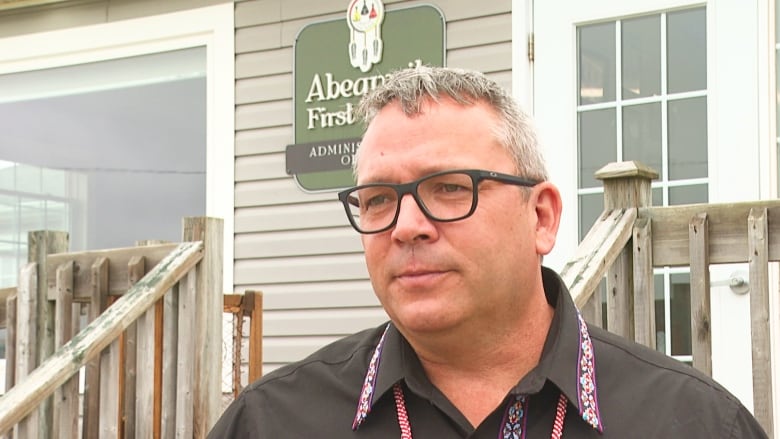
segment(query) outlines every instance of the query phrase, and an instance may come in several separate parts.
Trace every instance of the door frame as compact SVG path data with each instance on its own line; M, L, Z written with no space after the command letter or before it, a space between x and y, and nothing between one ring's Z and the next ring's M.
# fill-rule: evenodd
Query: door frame
M42 69L60 67L202 46L206 47L206 145L207 149L206 180L206 215L224 219L223 278L223 291L233 291L234 172L234 86L235 82L234 19L234 3L222 4L178 12L86 26L4 38L0 38L0 74L17 73Z

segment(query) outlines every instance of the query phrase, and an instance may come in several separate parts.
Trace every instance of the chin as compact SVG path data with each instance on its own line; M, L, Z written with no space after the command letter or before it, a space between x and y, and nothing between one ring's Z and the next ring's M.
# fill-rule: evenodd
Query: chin
M434 333L448 330L457 325L456 322L449 318L444 317L441 311L437 312L420 312L420 310L412 310L415 312L404 313L393 319L394 323L401 329L409 332L420 333Z

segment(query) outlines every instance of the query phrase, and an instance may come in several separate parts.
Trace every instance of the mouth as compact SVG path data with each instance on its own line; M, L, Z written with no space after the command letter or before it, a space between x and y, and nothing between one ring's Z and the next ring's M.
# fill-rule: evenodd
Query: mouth
M404 271L395 276L396 281L408 288L428 288L436 285L441 281L443 277L447 275L448 271L444 270L411 270L407 271Z

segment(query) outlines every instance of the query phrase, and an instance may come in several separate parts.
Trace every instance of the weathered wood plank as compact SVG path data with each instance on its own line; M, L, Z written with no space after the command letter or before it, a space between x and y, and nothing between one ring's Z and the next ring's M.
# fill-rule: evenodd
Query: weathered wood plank
M16 370L15 366L17 359L16 347L17 339L17 296L14 295L7 298L6 302L7 306L7 321L8 325L6 333L6 362L5 391L8 391L15 384Z
M101 395L100 390L100 382L101 360L106 355L98 355L85 366L84 406L83 410L82 433L82 438L100 437L100 424L99 420ZM90 284L91 290L88 315L88 323L96 320L108 305L108 294L109 262L104 256L95 260L90 268L91 280Z
M20 271L17 309L18 322L17 331L18 339L17 346L16 381L15 389L35 368L37 352L37 299L38 263L30 262ZM14 438L38 437L38 412L37 410L19 423L18 427L15 431ZM8 395L11 390L5 394Z
M604 327L603 322L602 301L600 296L598 286L593 293L580 310L583 317L589 325L600 327Z
M91 267L95 260L103 257L109 261L109 269L110 275L108 287L108 295L115 296L123 294L128 288L128 276L127 267L132 258L140 256L145 257L145 264L148 269L155 266L176 248L176 244L162 244L149 246L124 248L52 255L48 259L50 266L48 275L53 276L54 268L67 260L72 260L74 264L74 302L88 302L91 298ZM55 300L51 296L49 300Z
M246 308L250 313L249 358L248 383L251 383L259 379L262 375L262 366L263 320L263 296L262 292L256 291L249 291L245 293L247 295Z
M765 208L751 209L748 219L748 237L749 261L751 333L752 345L753 413L766 432L769 437L773 437L772 383L771 352L769 305L768 235L767 212Z
M153 314L152 342L153 363L150 369L153 379L151 390L152 396L152 415L142 422L151 423L151 437L155 439L161 438L162 397L163 387L162 383L163 375L163 333L164 303L165 297L155 304ZM141 240L136 242L136 246L149 246L169 243L168 241L158 240ZM148 437L143 434L139 434L140 437Z
M120 385L120 410L121 416L120 421L125 438L134 438L136 425L136 398L137 384L138 334L138 320L128 325L123 335L122 374L123 378ZM130 258L127 268L128 278L128 289L140 281L145 272L145 256L138 255Z
M140 316L136 324L137 333L136 384L134 417L135 415L135 426L134 431L137 438L153 438L154 402L155 384L154 369L154 353L155 311L156 307L152 307Z
M611 332L622 336L629 339L633 339L633 283L631 278L633 273L632 250L628 247L624 247L618 254L615 260L611 265L606 276L607 296L607 329Z
M37 334L38 338L37 342L36 365L40 364L54 352L54 301L47 300L49 275L47 256L51 254L66 252L69 246L69 236L67 232L49 231L30 231L28 235L28 262L38 262L37 281ZM38 439L48 439L52 438L53 417L52 400L49 398L41 403L38 426ZM56 263L49 266L56 267L60 264Z
M647 218L637 218L633 233L633 253L634 311L634 340L641 344L655 349L656 345L655 312L655 298L654 275L652 264L652 222Z
M561 276L564 282L568 287L576 305L581 308L589 298L609 267L626 244L631 236L632 226L636 218L637 209L614 209L614 210L603 213L581 243L572 259L564 267L561 272Z
M196 326L193 334L195 342L194 377L193 399L196 403L193 414L193 439L205 438L209 430L217 420L222 411L221 404L221 374L215 372L221 370L222 326L222 290L223 280L222 276L223 264L222 252L223 246L223 223L220 218L188 217L183 220L183 241L202 241L204 246L204 254L197 273L196 314Z
M710 263L714 264L746 262L748 253L748 245L745 238L748 233L746 219L751 208L766 208L768 221L768 261L780 261L780 199L750 202L711 204L704 204L664 207L640 208L640 216L650 217L653 224L653 263L654 267L665 266L687 266L690 259L688 229L688 219L697 213L706 211L709 219L710 252Z
M78 374L75 374L59 387L55 389L53 409L53 433L52 437L65 439L78 437L78 422L79 418L78 405L79 398L78 391ZM55 307L55 348L59 348L72 338L74 322L73 317L73 262L66 262L56 268L55 281L57 296Z
M0 398L0 432L5 432L39 404L59 386L74 374L88 361L99 353L131 323L163 296L174 284L191 270L202 257L203 249L201 242L193 242L181 244L129 291L96 320L56 352L25 379Z
M7 299L12 296L16 295L17 287L11 287L9 288L0 288L0 328L7 328Z
M176 431L176 410L177 376L179 321L178 313L179 301L179 283L164 296L163 327L162 391L160 423L161 437L166 438L174 438Z
M98 421L99 425L99 437L107 437L114 438L119 437L119 395L118 388L119 382L121 341L118 339L112 342L100 355L100 412Z
M176 438L193 438L193 418L194 406L193 402L194 386L194 372L195 342L194 337L180 337L178 341L177 370L176 427ZM178 324L180 334L195 334L195 326L197 287L197 269L192 271L179 283Z
M233 337L232 342L232 368L231 368L233 399L237 398L241 390L241 351L243 339L242 329L244 322L244 314L243 309L239 309L238 312L232 314Z
M153 439L161 439L162 396L163 360L163 352L164 298L156 303L154 309L154 316L153 367L153 410L152 427Z
M691 324L692 344L693 366L708 375L712 376L711 318L710 301L710 275L709 271L710 259L709 255L710 243L709 216L705 213L698 213L690 220L689 231L690 252Z

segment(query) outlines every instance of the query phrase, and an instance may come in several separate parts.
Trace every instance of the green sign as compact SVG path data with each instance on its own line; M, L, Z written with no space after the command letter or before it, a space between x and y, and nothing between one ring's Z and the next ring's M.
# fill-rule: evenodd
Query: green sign
M335 190L353 185L352 160L364 127L354 114L355 108L361 96L383 82L386 75L396 69L421 65L444 66L445 57L445 23L441 11L434 6L426 5L386 11L380 0L351 0L343 18L308 25L299 32L294 49L294 144L286 146L287 173L294 175L299 186L306 191Z

